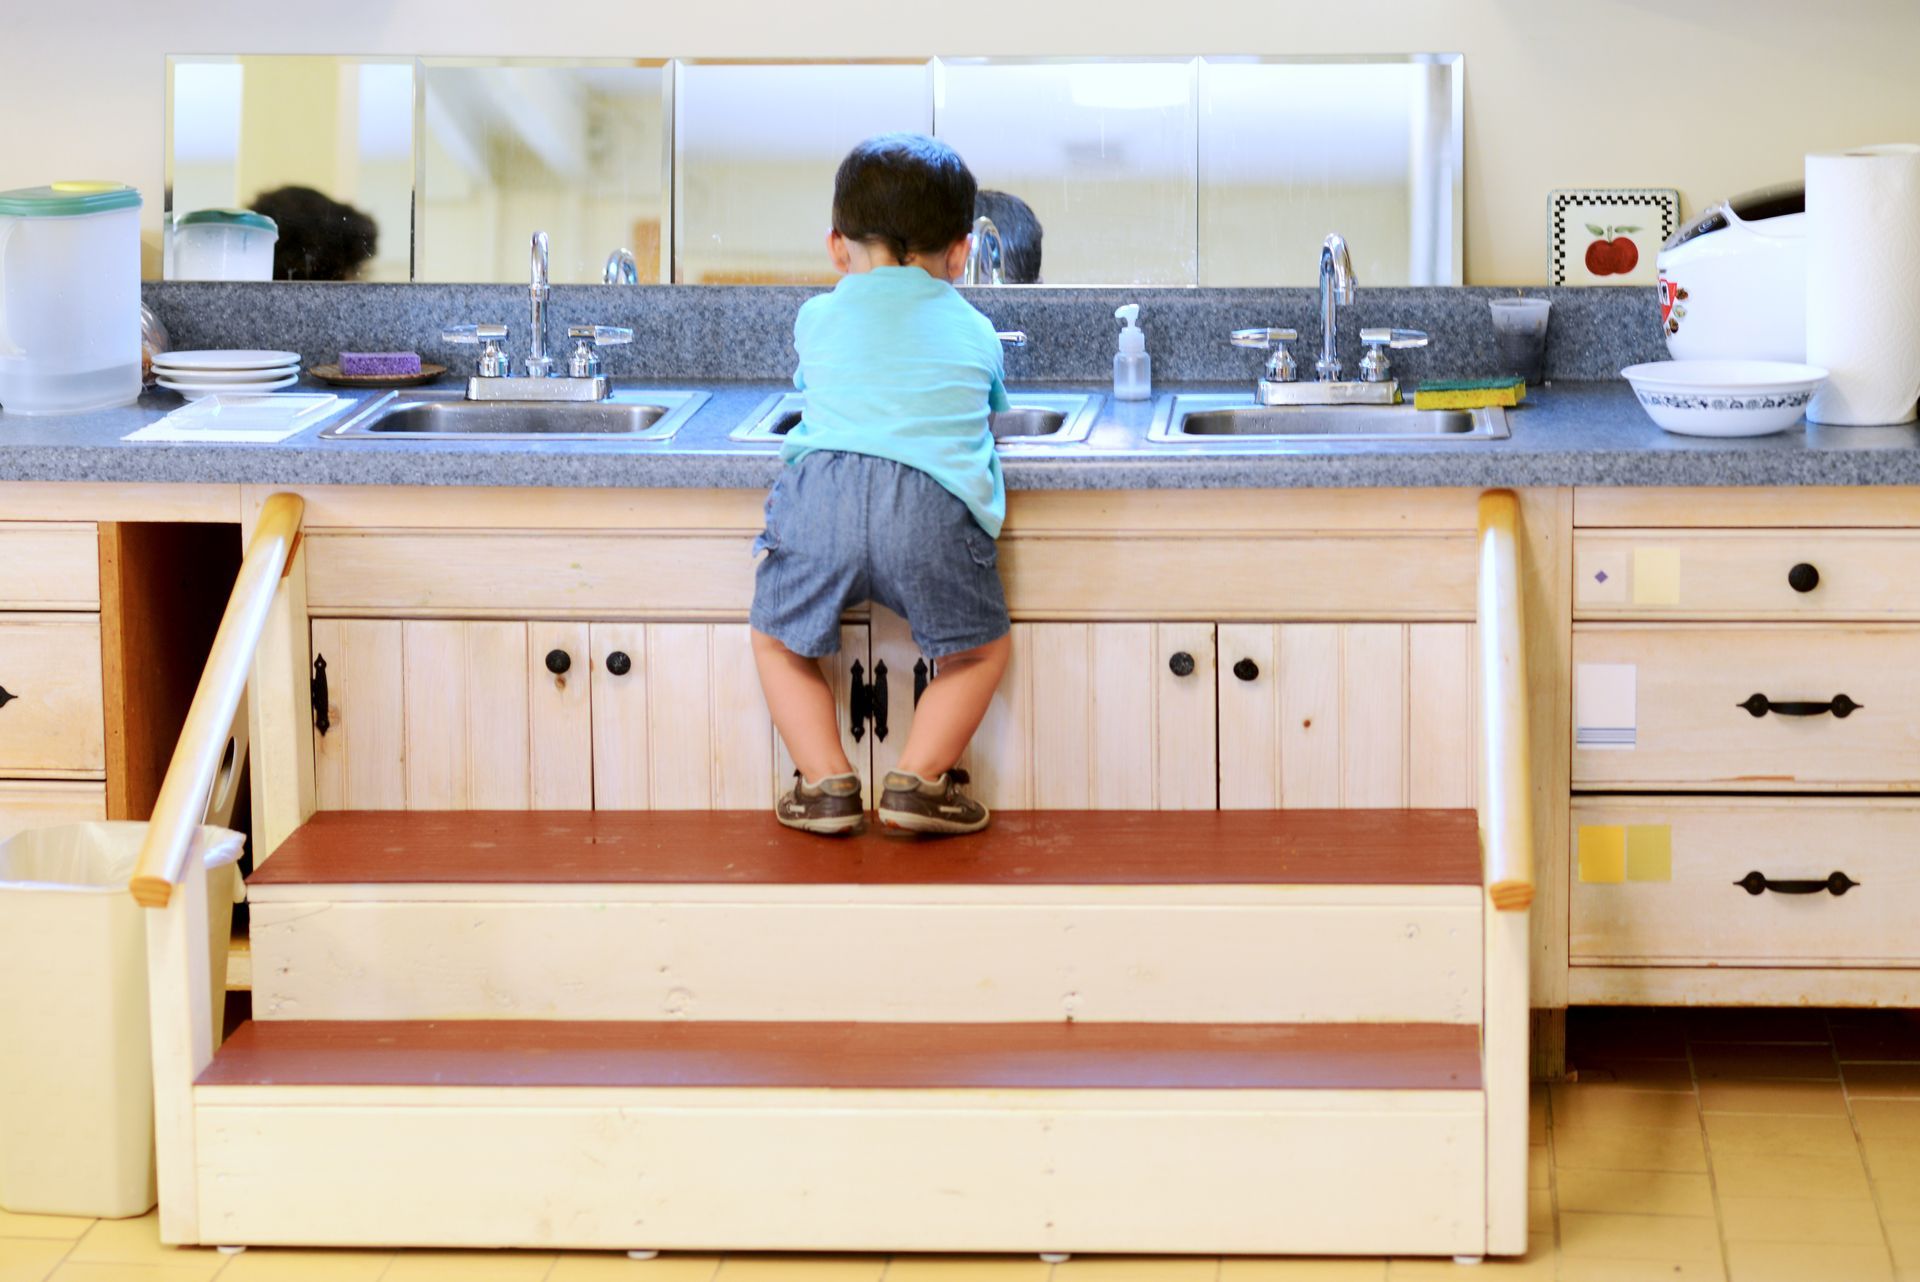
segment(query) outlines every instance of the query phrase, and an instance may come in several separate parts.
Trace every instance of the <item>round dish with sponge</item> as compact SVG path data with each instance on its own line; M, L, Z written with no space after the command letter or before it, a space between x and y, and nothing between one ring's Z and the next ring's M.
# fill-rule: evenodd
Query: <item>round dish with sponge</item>
M1815 366L1781 361L1717 359L1660 361L1633 365L1621 370L1643 408L1659 427L1675 434L1710 437L1749 437L1783 432L1801 423L1808 403L1827 380L1829 371Z

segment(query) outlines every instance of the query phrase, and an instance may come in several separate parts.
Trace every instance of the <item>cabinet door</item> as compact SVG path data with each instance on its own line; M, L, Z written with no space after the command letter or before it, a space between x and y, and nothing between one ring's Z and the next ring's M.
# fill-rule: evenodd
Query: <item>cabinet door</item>
M1203 623L1017 623L1012 630L1013 654L1007 671L961 764L972 774L975 795L989 806L1010 809L1209 809L1215 806L1214 627ZM876 607L873 624L875 669L884 663L889 683L889 736L874 745L876 775L896 763L912 725L914 668L922 661L902 619Z
M101 775L105 769L105 749L100 622L97 614L0 614L0 727L0 774L31 777Z
M1474 804L1474 760L1472 624L1363 624L1222 624L1218 629L1220 801L1223 808L1319 808L1464 807Z
M530 809L584 808L592 802L586 630L584 624L424 620L315 620L312 631L315 658L326 663L330 728L315 738L316 802L323 809Z
M592 625L594 806L599 809L755 809L770 805L770 780L774 774L774 736L752 657L749 629L744 625L632 623Z

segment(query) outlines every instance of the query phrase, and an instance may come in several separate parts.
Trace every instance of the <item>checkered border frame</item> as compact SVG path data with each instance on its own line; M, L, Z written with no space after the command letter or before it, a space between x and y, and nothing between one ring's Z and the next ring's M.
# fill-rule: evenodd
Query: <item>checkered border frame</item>
M1600 203L1632 206L1639 205L1659 210L1661 219L1661 244L1666 241L1678 228L1680 203L1678 189L1644 188L1617 189L1556 189L1550 192L1548 212L1549 253L1548 272L1550 285L1561 286L1567 284L1566 241L1566 212L1570 205Z

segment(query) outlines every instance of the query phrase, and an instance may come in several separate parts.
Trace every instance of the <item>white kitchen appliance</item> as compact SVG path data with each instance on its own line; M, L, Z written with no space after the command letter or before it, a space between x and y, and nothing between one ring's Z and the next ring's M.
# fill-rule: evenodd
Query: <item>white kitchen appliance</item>
M1660 318L1670 355L1677 360L1739 359L1805 362L1807 264L1805 183L1795 181L1739 195L1713 205L1686 224L1667 241L1658 255Z

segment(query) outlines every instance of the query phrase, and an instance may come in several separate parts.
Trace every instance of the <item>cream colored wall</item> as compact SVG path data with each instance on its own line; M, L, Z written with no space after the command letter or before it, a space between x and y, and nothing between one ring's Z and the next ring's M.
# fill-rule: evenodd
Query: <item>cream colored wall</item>
M1804 151L1920 135L1920 81L1911 68L1920 40L1920 5L1911 0L1687 0L1381 0L1364 7L1295 0L1260 4L1167 5L1159 0L1057 0L1022 7L1016 21L969 25L952 5L921 0L838 0L828 18L820 8L758 0L726 4L575 0L562 15L503 0L338 0L325 5L281 6L234 0L163 6L139 0L68 0L60 5L9 3L0 55L0 189L75 176L120 178L143 187L149 228L156 228L162 175L162 90L165 53L275 52L808 57L950 54L1137 54L1144 51L1337 53L1454 50L1467 54L1467 278L1476 284L1535 283L1544 277L1545 192L1559 185L1668 185L1680 187L1689 209L1716 196L1798 173ZM1339 128L1338 121L1276 122L1276 128Z

